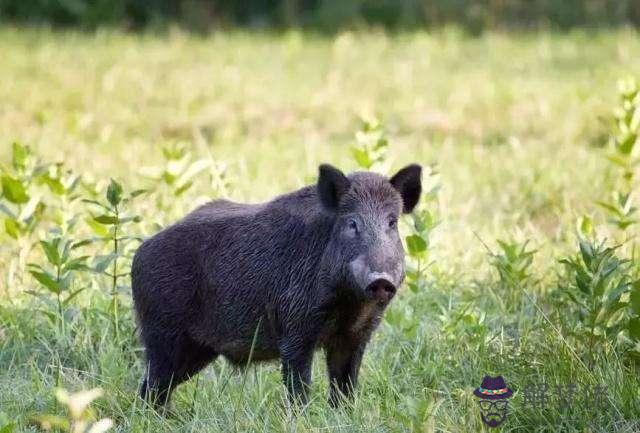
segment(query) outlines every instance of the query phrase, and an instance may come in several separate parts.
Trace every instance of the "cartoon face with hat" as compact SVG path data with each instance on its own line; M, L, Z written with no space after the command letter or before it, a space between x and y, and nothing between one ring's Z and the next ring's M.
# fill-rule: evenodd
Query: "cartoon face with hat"
M484 423L490 427L498 427L506 420L508 404L508 399L513 394L512 390L508 388L502 376L493 377L489 376L484 376L481 386L474 390L474 395L480 399L479 403L481 410L481 417Z

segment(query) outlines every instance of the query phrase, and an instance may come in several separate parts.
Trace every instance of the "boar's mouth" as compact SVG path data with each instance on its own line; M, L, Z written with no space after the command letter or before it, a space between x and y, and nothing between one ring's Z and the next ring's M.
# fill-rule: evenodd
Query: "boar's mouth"
M397 290L396 286L388 280L384 278L378 278L370 283L365 290L366 294L371 298L381 301L387 302L391 300L394 296Z

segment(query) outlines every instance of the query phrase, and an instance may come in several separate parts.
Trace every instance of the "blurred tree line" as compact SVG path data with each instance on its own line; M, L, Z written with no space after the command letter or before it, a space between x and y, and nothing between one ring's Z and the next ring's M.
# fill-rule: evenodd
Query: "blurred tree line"
M564 30L576 27L597 27L621 25L640 26L640 0L245 0L241 1L227 0L0 0L0 21L19 23L46 23L58 26L78 26L84 28L94 28L101 25L114 25L133 29L177 23L195 31L237 26L280 28L301 27L330 31L359 26L379 26L392 30L440 26L444 24L456 24L473 33L478 33L485 29L502 28L527 28L544 27Z

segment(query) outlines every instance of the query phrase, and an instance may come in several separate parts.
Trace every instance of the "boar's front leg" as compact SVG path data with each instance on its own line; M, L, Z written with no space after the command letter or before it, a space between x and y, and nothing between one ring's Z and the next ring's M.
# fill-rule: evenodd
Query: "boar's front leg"
M356 342L350 341L347 337L341 336L343 338L335 337L327 344L326 349L327 368L330 382L329 402L334 407L338 405L342 398L347 398L351 397L357 385L358 376L362 358L366 345L367 341L360 341Z
M309 344L298 338L288 338L280 344L283 380L288 392L289 398L292 403L306 404L308 397L307 393L311 385L311 371L313 355L313 345Z

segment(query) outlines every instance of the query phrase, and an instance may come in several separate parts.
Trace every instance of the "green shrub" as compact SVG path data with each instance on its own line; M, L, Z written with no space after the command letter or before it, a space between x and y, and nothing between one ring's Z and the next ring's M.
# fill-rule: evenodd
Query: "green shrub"
M500 297L502 304L513 309L518 309L520 305L523 292L531 282L532 276L530 268L533 262L533 258L536 251L527 249L528 241L523 242L496 240L501 250L499 253L490 253L490 258L492 266L497 270L500 280Z
M571 332L587 346L591 359L597 343L608 342L615 345L621 339L631 343L632 350L636 350L640 341L640 280L634 280L629 260L619 258L616 254L618 247L609 247L603 243L579 238L579 253L574 256L561 259L566 268L566 278L560 285L561 293L565 295L576 316L572 316L564 312L563 317L577 317L577 325Z
M97 237L91 239L92 242L99 242L106 245L106 254L96 255L93 262L92 268L94 272L105 275L110 281L111 303L111 310L114 333L117 340L119 336L120 292L129 288L123 287L118 284L121 279L129 276L130 251L126 251L126 246L132 242L138 242L142 239L135 236L129 236L123 233L123 228L132 223L140 222L141 218L137 215L127 213L129 205L135 198L147 191L143 190L135 190L126 195L122 186L112 178L106 190L105 200L99 201L91 199L82 200L97 209L97 214L93 214L86 221ZM122 265L123 258L127 263L126 267Z

